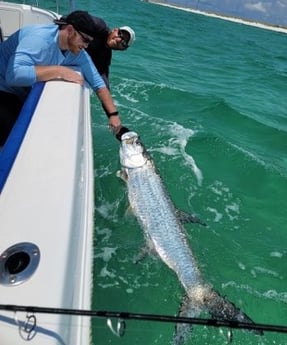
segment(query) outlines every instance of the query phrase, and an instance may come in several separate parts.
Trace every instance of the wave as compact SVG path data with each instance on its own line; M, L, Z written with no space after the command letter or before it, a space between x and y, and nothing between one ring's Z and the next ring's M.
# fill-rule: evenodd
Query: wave
M172 157L176 159L180 156L184 158L185 165L191 168L199 186L203 183L203 175L189 147L191 142L209 140L221 141L223 154L231 148L237 153L241 160L243 155L246 162L252 161L264 168L278 173L287 178L287 125L285 116L269 115L261 113L257 108L255 113L250 111L250 107L245 109L243 103L236 103L236 97L230 96L222 98L209 93L197 93L184 90L174 86L172 87L164 83L147 82L124 78L117 80L113 90L116 99L124 114L123 120L125 125L139 133L143 141L148 144L151 150L163 153L166 157ZM100 174L108 174L107 167ZM185 112L180 110L185 108Z
M159 84L150 82L125 79L120 79L113 90L121 107L125 109L128 120L126 124L134 130L138 131L144 141L149 142L153 149L166 155L176 157L180 155L184 158L186 165L191 167L199 185L202 185L203 175L190 151L185 150L192 140L199 140L211 138L215 140L221 140L226 152L230 146L240 154L245 156L246 161L252 161L267 169L275 171L286 177L287 173L287 125L285 116L272 116L261 113L258 108L255 113L250 111L250 107L245 109L243 103L236 103L236 97L222 98L209 93L193 93L177 87L171 87L165 83ZM182 113L181 108L187 109Z
M287 303L287 292L280 292L273 290L268 290L261 292L250 287L252 286L239 284L233 281L232 281L222 284L222 286L224 289L229 287L233 287L239 290L243 290L248 292L251 295L266 299L275 300L273 301Z
M278 172L284 176L287 176L286 171L287 153L287 127L286 129L278 125L276 119L265 118L254 113L249 113L242 111L236 107L231 105L223 99L217 99L213 97L206 97L205 105L200 111L199 116L205 120L201 122L203 130L208 136L212 136L221 140L227 145L244 154L247 160L251 160L267 168Z

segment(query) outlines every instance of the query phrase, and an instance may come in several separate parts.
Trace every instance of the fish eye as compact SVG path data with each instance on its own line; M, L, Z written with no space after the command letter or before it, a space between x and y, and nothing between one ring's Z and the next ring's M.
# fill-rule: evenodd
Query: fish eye
M127 138L129 139L125 139L126 144L129 144L130 145L134 143L134 139L133 141L134 138Z
M135 142L137 145L142 145L142 143L140 137L137 137L137 138Z

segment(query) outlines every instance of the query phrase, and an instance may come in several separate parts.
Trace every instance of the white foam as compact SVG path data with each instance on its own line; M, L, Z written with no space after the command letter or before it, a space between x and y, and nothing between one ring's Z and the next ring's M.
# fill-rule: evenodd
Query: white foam
M149 91L150 91L152 87L158 87L162 88L163 87L167 87L164 85L160 85L152 82L146 81L135 80L123 78L121 78L121 82L117 85L115 85L114 90L114 92L117 92L122 98L127 100L129 102L134 103L134 104L139 102L139 97L145 100L145 101L149 101Z
M269 299L282 301L283 302L287 303L287 292L278 293L276 290L268 290L262 295L265 297Z
M112 272L108 271L107 267L105 265L101 270L99 276L101 277L105 277L114 278L117 276Z
M102 169L97 169L96 173L97 177L97 178L101 178L107 176L109 176L111 174L110 169L110 167L109 166L105 166L105 167L100 168Z
M173 139L173 142L178 144L182 155L185 160L186 165L191 167L192 170L197 179L198 185L202 185L203 176L201 171L198 167L194 159L191 155L187 154L185 150L187 144L190 138L195 134L194 130L190 129L191 128L186 128L176 123L173 123L169 128L170 132L172 136L176 137L176 139Z
M282 277L280 277L278 273L272 270L262 267L256 266L258 267L254 267L251 272L254 277L258 277L257 276L258 273L266 275L268 275L278 278L282 279Z
M213 185L212 185L208 188L215 193L215 194L219 196L223 196L225 194L230 194L230 189L227 187L223 185L223 183L217 180L216 180Z
M280 252L276 252L278 251L274 252L271 252L270 255L272 257L282 258L283 256L284 255Z
M117 247L102 247L101 250L103 252L94 255L94 258L100 258L104 261L107 262L111 259L113 255L116 255Z
M238 219L239 211L239 205L237 203L233 202L232 204L226 205L225 210L225 211L227 214L230 220L233 220Z
M99 236L103 235L103 238L100 240L103 242L107 242L111 236L112 232L111 230L107 228L102 228L104 229L97 229L97 235L99 235Z
M246 268L246 267L243 263L239 262L238 265L241 270L245 270Z
M243 290L247 291L250 295L254 295L258 297L262 297L273 300L282 302L287 303L287 292L280 292L280 293L275 290L268 290L264 292L260 292L254 289L253 289L248 285L243 285L245 284L240 285L233 281L231 281L224 284L222 284L222 288L233 287L239 290Z
M240 201L239 199L235 199L229 188L223 185L223 183L219 181L215 181L212 185L208 186L208 189L212 191L215 195L214 202L216 203L219 201L223 201L225 205L224 206L224 211L225 212L221 213L217 210L215 208L209 207L209 211L213 212L217 215L216 220L216 221L221 220L222 216L226 216L232 221L238 219L240 214ZM234 229L238 229L238 226L234 226Z
M175 148L167 146L163 146L165 147L162 147L156 150L156 151L164 154L168 156L177 156L178 154L178 150Z
M185 150L190 138L195 134L195 131L189 128L186 128L179 124L175 122L170 122L167 126L164 120L165 125L168 129L171 137L169 140L168 146L163 146L149 151L155 151L163 153L171 157L171 156L176 157L180 156L184 158L184 164L189 167L190 167L197 180L198 185L202 185L203 176L201 171L197 165L192 155L188 154ZM159 127L159 131L163 128L162 124L160 122ZM158 119L156 121L164 122Z
M207 207L207 211L209 211L215 214L214 222L219 222L222 218L223 217L222 213L218 212L215 208Z
M105 203L101 203L99 207L97 207L97 210L104 218L112 220L117 221L117 217L116 210L118 209L120 200L116 200L114 203L110 203L106 202Z

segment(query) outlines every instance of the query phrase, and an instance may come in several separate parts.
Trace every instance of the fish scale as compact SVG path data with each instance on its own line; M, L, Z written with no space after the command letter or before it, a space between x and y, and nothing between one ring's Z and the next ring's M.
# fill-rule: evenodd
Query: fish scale
M165 190L160 177L155 171L153 165L148 162L144 166L137 168L127 169L128 181L128 195L131 207L144 229L146 235L152 243L156 251L162 259L170 268L174 270L182 284L187 290L193 285L197 285L200 279L200 273L196 266L182 226L177 218L173 205Z

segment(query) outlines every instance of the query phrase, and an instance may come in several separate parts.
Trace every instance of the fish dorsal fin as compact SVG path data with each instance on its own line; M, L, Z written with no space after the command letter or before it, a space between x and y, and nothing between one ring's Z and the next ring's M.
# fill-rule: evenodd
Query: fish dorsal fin
M176 210L176 214L178 218L182 224L193 223L199 224L205 226L206 226L206 223L205 223L200 219L196 216L184 211L180 210Z

